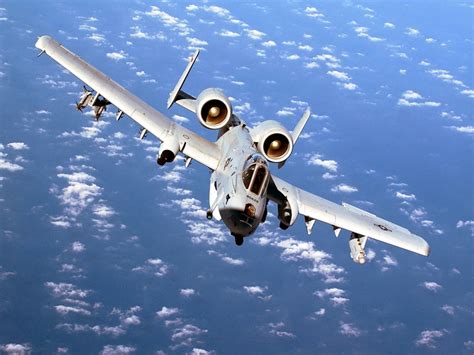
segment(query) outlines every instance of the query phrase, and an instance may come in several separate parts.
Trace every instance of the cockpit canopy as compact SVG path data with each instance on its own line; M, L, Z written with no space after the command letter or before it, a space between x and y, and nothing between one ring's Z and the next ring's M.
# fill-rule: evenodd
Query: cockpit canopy
M269 174L266 160L262 156L258 154L254 154L249 157L245 164L243 174L242 172L242 177L245 188L250 192L258 196L262 195L268 183L269 178Z

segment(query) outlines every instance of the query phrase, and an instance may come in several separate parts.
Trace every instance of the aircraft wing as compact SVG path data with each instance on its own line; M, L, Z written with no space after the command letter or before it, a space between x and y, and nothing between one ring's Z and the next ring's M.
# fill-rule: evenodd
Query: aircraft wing
M275 202L280 203L284 200L288 201L293 214L295 211L304 216L309 234L315 221L321 221L332 225L337 236L341 228L358 234L364 236L408 250L425 256L429 256L430 250L428 243L422 238L412 233L408 230L402 227L378 217L375 215L345 203L341 205L331 202L294 186L273 175L269 188L269 198ZM291 225L296 218L296 215L291 217Z
M48 55L107 100L122 112L130 117L142 127L153 134L161 141L173 140L179 142L179 149L184 155L201 163L214 170L216 169L220 158L220 150L217 144L209 141L186 128L179 125L128 91L123 87L105 75L73 53L49 36L41 36L36 43L36 47Z

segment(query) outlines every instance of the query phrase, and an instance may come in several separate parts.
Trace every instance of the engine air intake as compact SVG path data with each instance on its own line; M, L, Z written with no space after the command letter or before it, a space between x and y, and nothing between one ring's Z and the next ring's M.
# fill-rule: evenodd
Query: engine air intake
M288 137L284 135L279 133L275 133L275 134L268 136L265 141L263 146L265 154L272 160L278 160L282 157L286 155L290 146L290 143Z
M226 106L223 101L217 100L210 100L204 104L201 110L201 117L203 117L204 121L212 126L219 125L226 119L228 114L228 110Z
M201 124L208 129L218 129L222 128L228 124L232 116L232 106L229 99L219 90L212 87L201 92L196 101L196 114Z

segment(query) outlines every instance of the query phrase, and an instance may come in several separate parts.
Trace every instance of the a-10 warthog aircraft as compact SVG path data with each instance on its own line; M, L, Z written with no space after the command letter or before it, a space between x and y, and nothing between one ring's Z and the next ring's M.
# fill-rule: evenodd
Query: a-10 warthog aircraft
M219 90L214 88L205 89L196 98L184 91L182 87L199 53L194 53L168 100L168 109L175 103L195 113L201 124L208 129L218 130L218 139L213 143L173 121L147 104L73 53L49 36L41 36L35 46L48 55L87 85L77 105L78 110L87 107L93 108L97 121L108 105L117 107L117 121L125 114L141 125L141 140L149 132L156 136L161 142L157 159L159 165L172 162L178 153L184 154L186 167L193 159L212 169L210 181L209 206L206 217L224 221L238 245L242 245L245 237L251 235L266 218L268 201L277 203L280 228L285 229L294 224L299 214L303 215L307 230L309 235L316 220L331 224L337 237L343 228L351 232L349 240L350 254L354 261L361 264L366 261L365 246L368 237L426 256L430 253L428 242L408 230L348 204L338 205L298 188L270 173L268 163L277 163L281 168L289 157L310 115L307 109L291 133L277 121L265 121L254 127L249 127L233 113L230 99Z

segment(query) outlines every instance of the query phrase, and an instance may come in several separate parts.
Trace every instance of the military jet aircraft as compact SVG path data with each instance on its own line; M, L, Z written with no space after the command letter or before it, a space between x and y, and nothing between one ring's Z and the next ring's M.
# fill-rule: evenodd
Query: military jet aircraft
M195 97L183 91L183 86L198 56L199 50L194 53L168 99L168 109L175 103L193 112L205 128L218 131L218 139L213 143L173 121L144 102L49 36L41 36L36 43L36 47L48 55L86 84L84 91L76 105L81 110L86 107L92 107L97 121L109 104L117 108L117 121L125 114L142 126L140 136L142 140L149 131L161 141L157 159L158 166L171 163L179 153L184 154L186 167L193 159L211 169L208 219L222 220L228 228L237 245L242 245L245 237L251 235L266 218L268 201L277 203L280 228L286 229L295 223L300 213L303 217L309 235L316 220L331 224L337 237L343 228L351 232L349 239L350 256L356 263L363 264L366 260L365 247L368 237L426 256L430 253L429 245L425 240L406 229L346 203L339 205L298 188L269 172L269 163L277 163L280 169L289 157L310 115L308 108L291 133L281 123L271 120L263 122L254 127L250 127L233 113L230 100L222 91L210 87Z

